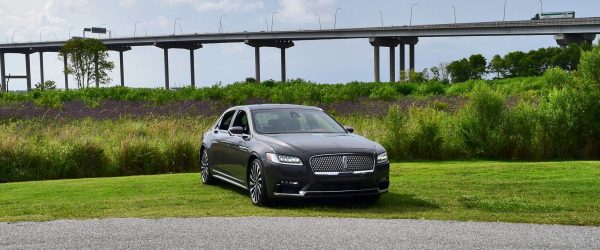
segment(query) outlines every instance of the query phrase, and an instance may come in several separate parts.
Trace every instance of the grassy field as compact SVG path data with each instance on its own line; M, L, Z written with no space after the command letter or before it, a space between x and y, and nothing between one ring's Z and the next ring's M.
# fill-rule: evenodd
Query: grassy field
M205 186L200 184L198 173L146 176L30 182L0 184L0 221L39 221L61 219L78 219L122 217L162 218L167 217L244 216L307 216L385 218L405 218L474 221L494 221L581 225L600 225L600 162L507 163L503 162L438 162L434 163L393 163L391 175L391 192L383 196L378 205L357 204L351 200L293 200L280 202L275 207L263 208L253 206L244 192L224 184Z

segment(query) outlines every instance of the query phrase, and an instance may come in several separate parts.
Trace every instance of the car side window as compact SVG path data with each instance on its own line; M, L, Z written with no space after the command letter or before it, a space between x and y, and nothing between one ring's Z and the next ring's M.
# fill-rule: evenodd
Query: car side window
M245 111L239 111L234 121L233 126L238 126L244 128L244 134L250 134L248 119L247 115Z
M227 112L223 117L219 126L218 127L219 130L228 130L232 120L235 113L235 109L231 111Z

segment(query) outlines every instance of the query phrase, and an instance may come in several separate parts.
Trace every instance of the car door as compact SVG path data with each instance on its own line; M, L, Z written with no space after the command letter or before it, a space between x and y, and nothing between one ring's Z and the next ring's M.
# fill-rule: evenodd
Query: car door
M244 128L244 133L241 135L233 135L229 140L230 146L230 150L231 162L228 166L230 172L245 185L246 179L248 161L251 156L251 151L249 147L250 140L252 140L251 131L250 133L249 117L246 111L241 110L237 113L231 127L238 126Z
M236 110L231 110L224 113L220 120L218 124L213 130L214 136L208 153L208 157L212 168L214 170L218 173L224 173L226 167L225 166L229 157L228 142L229 134L228 130L233 120Z

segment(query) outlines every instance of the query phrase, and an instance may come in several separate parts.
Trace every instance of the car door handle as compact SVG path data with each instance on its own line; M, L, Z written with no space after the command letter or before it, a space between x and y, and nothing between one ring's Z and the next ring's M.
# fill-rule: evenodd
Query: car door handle
M238 146L238 148L244 151L249 151L249 148L244 146Z

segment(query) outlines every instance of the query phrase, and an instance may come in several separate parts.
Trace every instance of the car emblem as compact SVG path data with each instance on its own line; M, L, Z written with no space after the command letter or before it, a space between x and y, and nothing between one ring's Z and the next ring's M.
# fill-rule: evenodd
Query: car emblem
M347 170L348 166L348 158L347 156L343 156L342 159L342 163L344 171L345 170Z

